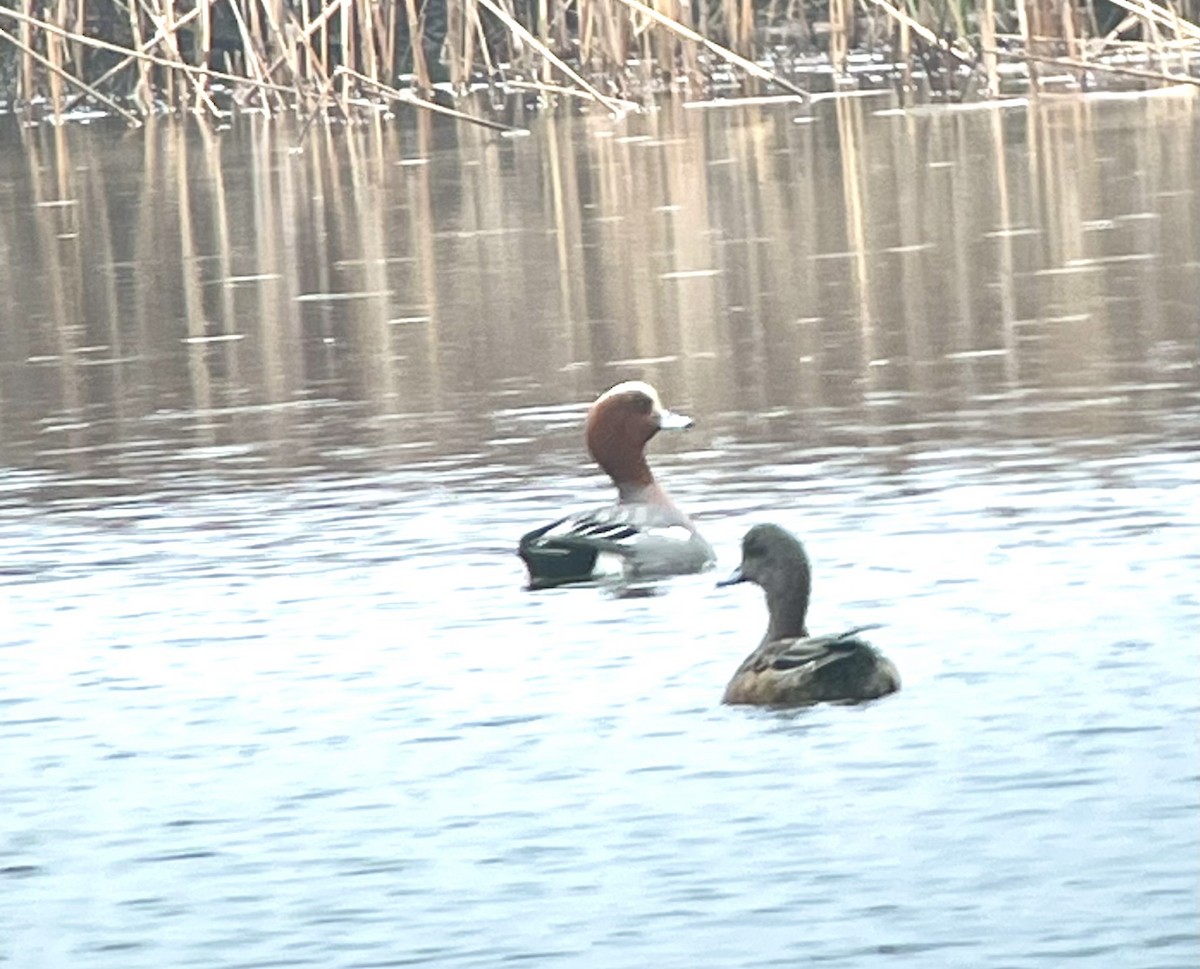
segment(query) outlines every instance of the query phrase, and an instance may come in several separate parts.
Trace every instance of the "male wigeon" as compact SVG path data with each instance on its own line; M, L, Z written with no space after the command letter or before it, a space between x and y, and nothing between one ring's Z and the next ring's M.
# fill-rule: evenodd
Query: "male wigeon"
M760 646L741 664L726 687L723 703L774 706L800 706L826 701L860 701L878 698L900 689L900 679L896 667L857 635L865 626L837 635L808 637L806 616L811 586L811 567L802 543L785 529L771 523L753 526L743 538L741 565L717 586L726 586L748 581L758 584L765 592L770 621Z
M713 549L655 479L645 458L645 446L660 430L689 428L694 421L664 408L655 389L647 383L631 380L608 389L590 406L585 425L585 439L590 454L611 479L619 492L616 504L566 517L528 533L520 539L519 554L528 567L531 589L600 580L612 573L625 582L701 572L714 564Z

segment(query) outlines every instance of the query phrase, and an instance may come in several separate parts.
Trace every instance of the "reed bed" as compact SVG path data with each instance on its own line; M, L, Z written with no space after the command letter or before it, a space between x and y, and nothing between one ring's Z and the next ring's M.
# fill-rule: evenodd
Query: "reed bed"
M238 111L297 112L309 122L318 117L348 118L394 103L482 120L447 105L454 96L487 89L497 105L504 94L584 98L615 114L628 111L671 89L692 100L793 95L891 82L939 99L980 99L1055 86L1200 84L1200 0L811 0L343 0L0 0L0 91L12 107L61 116L84 106L121 115L133 125L152 113L187 109L219 119Z

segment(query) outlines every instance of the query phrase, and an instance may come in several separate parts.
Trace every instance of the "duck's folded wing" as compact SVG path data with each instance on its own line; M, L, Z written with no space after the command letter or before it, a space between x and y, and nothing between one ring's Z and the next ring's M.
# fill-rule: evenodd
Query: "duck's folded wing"
M899 689L899 677L893 665L881 656L859 635L867 626L836 635L778 640L763 645L744 662L727 686L724 699L725 703L782 706L795 706L823 702L854 702L878 698Z
M565 549L585 548L622 555L633 555L642 539L656 537L686 540L691 536L690 530L659 509L638 505L612 505L569 516L528 534L521 540L521 546L559 547Z
M807 666L813 672L870 649L869 643L859 637L859 633L879 627L873 625L858 627L839 634L778 641L764 648L759 669L768 668L779 671L798 670Z
M578 515L563 519L552 525L539 537L542 542L562 544L569 547L586 545L620 553L639 534L639 528L630 522L596 516Z

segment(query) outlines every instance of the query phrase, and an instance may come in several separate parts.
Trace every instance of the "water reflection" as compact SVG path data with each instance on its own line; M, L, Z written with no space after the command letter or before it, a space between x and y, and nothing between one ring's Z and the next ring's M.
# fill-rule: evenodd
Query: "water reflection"
M29 964L96 966L537 962L538 966L881 965L917 952L921 966L1195 965L1196 670L1200 315L1200 124L1194 103L1171 93L1138 99L1086 98L976 111L896 112L876 98L821 103L814 114L672 108L624 124L567 112L537 119L531 138L513 141L431 120L313 132L297 151L281 126L248 119L224 133L177 121L134 134L105 128L4 129L0 151L0 744L6 808L0 815L0 939ZM730 567L747 525L769 517L801 534L815 560L814 632L881 622L875 641L899 665L906 688L880 705L781 714L720 709L720 689L762 631L762 602L684 579L656 599L612 600L591 592L522 594L516 537L560 511L609 494L581 452L583 403L617 380L641 377L700 422L689 436L653 442L654 465Z
M4 449L9 462L81 468L80 450L114 444L136 463L134 441L180 433L193 446L289 443L262 456L274 468L333 446L313 439L312 411L335 403L355 407L356 422L333 421L338 436L358 426L361 446L421 447L438 412L464 415L437 432L478 446L492 431L480 418L489 406L582 401L623 375L647 375L677 400L708 412L835 411L834 425L887 435L931 408L952 410L993 397L997 417L1038 434L1110 433L1128 426L1127 388L1158 398L1165 413L1185 405L1195 386L1199 126L1191 99L1076 99L1006 110L891 114L876 99L840 100L803 125L790 112L666 110L614 129L606 119L567 113L545 118L536 138L513 140L421 119L411 130L381 123L348 131L316 131L296 150L278 128L254 121L222 134L193 124L161 124L145 135L82 129L9 130L0 222L8 322L2 329Z

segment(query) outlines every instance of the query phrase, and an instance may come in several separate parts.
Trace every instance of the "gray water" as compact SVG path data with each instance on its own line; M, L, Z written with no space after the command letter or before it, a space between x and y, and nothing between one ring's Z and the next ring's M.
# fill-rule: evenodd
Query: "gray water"
M674 108L622 122L570 113L530 118L531 137L511 140L423 118L311 133L298 148L289 129L249 119L222 133L174 121L132 133L110 126L0 130L0 964L16 967L535 966L1194 967L1200 957L1200 750L1197 746L1200 504L1200 110L1171 94L896 114L878 99L739 112ZM610 495L581 446L585 403L616 380L647 378L697 429L652 442L653 466L719 551L718 572L668 583L657 597L621 600L596 589L529 593L513 546L525 530ZM902 670L904 690L880 703L780 712L720 707L723 684L766 624L757 589L715 589L750 524L767 519L801 534L815 563L814 632L879 622L872 639Z

